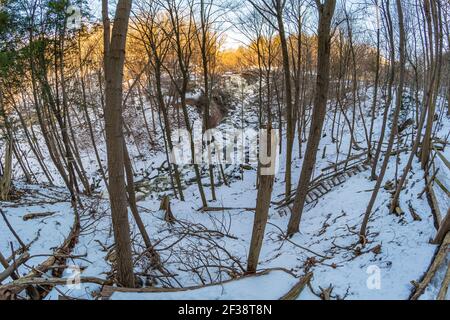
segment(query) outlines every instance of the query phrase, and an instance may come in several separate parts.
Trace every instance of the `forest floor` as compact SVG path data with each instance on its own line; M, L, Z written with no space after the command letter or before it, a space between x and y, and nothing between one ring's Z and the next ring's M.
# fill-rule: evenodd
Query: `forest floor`
M306 207L301 224L301 232L290 239L284 236L289 218L289 210L272 205L260 259L259 269L285 268L298 277L313 271L312 283L300 294L299 299L318 299L323 290L330 289L330 299L408 299L414 288L410 281L419 281L428 268L438 247L429 243L436 233L432 211L426 197L417 198L425 187L424 172L415 160L407 184L401 195L400 207L406 212L398 216L389 213L388 206L391 195L384 187L378 196L369 225L368 243L363 248L359 242L358 232L375 183L370 180L370 169L357 174ZM172 192L160 190L168 183L158 170L166 159L163 151L139 151L132 150L137 181L146 182L146 190L138 192L140 213L166 272L155 270L150 263L131 215L132 237L135 254L135 270L144 285L162 287L187 287L228 280L244 272L252 232L254 213L245 209L255 207L257 173L255 168L247 168L241 172L240 168L232 166L226 168L230 181L230 187L223 184L216 187L217 201L209 203L210 207L237 208L211 212L200 212L201 203L196 184L185 185L185 203L171 198L171 208L176 221L170 225L164 219L164 212L159 210L161 197ZM68 192L64 188L25 184L16 180L14 184L19 199L2 203L1 207L10 223L25 244L30 244L29 253L34 257L19 269L19 274L25 274L48 257L66 238L75 219ZM63 277L72 277L80 270L82 277L92 276L105 279L110 275L114 259L113 238L107 193L101 192L92 197L82 197L81 230L78 241L70 254ZM182 296L186 299L219 299L276 298L288 287L293 285L292 280L283 273L276 273L257 284L241 282L234 288L219 292L213 290L193 291ZM316 176L329 165L346 158L350 142L346 133L338 155L331 139L332 114L328 114L325 133L321 142L316 170ZM244 126L254 126L257 121L254 103L254 89L248 87L245 96L243 113L237 93L234 106L218 128L242 127L241 118L244 112ZM45 299L56 299L62 295L84 299L97 298L101 286L92 284L82 284L77 286L56 286ZM0 220L0 251L5 255L19 248L19 243ZM272 200L279 201L284 193L285 148L283 144ZM386 176L386 183L401 172L410 152L403 152L391 158ZM446 270L443 265L421 298L435 299ZM293 173L293 185L297 184L302 164L299 154L299 146L297 141L294 146ZM450 189L450 176L446 167L437 158L436 165L441 167L439 179ZM437 128L436 136L445 140L450 130L450 119L444 117L441 128ZM357 117L356 138L362 147L365 143L361 116ZM181 297L174 294L150 294L140 298L151 299L168 299ZM443 214L449 206L448 197L437 192ZM191 168L187 167L182 170L184 180L189 181L193 175ZM375 124L375 141L380 130L382 118L380 113ZM44 213L49 215L27 220L25 216L31 213ZM365 113L371 104L369 90L363 108ZM410 207L420 216L421 221L415 221L410 213ZM95 163L86 158L86 168L95 167ZM116 298L139 298L136 293ZM207 199L211 199L210 187L205 187ZM450 160L450 147L442 153ZM261 288L259 295L248 288ZM208 185L209 178L205 175L204 184ZM353 149L354 154L362 153Z

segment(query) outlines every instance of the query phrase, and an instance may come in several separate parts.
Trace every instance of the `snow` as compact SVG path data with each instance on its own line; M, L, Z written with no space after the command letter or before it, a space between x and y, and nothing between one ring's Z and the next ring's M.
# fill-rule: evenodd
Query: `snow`
M368 242L364 248L360 246L358 232L375 183L370 180L370 170L354 176L316 202L306 207L301 224L301 232L288 240L284 236L290 214L288 210L271 208L259 265L260 270L283 267L291 271L297 278L285 272L274 271L257 279L244 279L191 291L147 294L115 293L112 299L276 299L284 294L308 271L315 273L310 288L306 287L298 299L318 299L321 290L332 286L331 298L336 299L408 299L413 289L411 281L419 281L430 264L438 247L429 243L436 233L432 213L425 196L421 200L416 196L425 188L424 173L416 159L400 199L400 206L405 212L403 216L390 215L388 208L390 193L382 188L378 197L370 220ZM189 183L184 190L186 201L171 200L172 210L177 222L172 226L164 221L164 213L159 210L161 195L171 194L170 188L159 190L163 184L158 178L166 173L157 170L167 158L160 148L150 149L145 139L137 140L127 137L137 144L129 144L137 180L147 181L151 189L140 193L139 209L146 228L161 257L165 269L176 277L167 279L158 271L150 268L135 224L130 214L135 264L135 270L143 282L149 282L158 287L186 287L225 281L244 271L251 237L254 212L238 208L255 208L256 190L256 170L244 170L242 181L239 168L231 166L225 172L234 174L231 187L223 185L216 187L217 201L209 201L210 206L237 208L218 212L198 212L201 204L196 184ZM39 236L29 249L32 256L49 254L64 241L73 223L74 215L65 188L16 184L18 190L29 190L19 203L0 203L1 207L17 232L26 244ZM83 276L93 276L105 279L111 275L111 262L106 259L113 243L107 193L100 182L99 194L92 198L82 197L88 210L82 212L80 237L71 255L78 257L67 262L80 268ZM257 122L254 88L246 86L244 94L236 93L235 109L224 119L219 128L254 126ZM338 154L331 137L332 114L328 114L325 135L320 144L315 176L332 163L346 158L350 142L348 128L344 128L344 138ZM101 288L97 285L85 284L78 287L58 286L48 294L47 299L56 299L62 294L81 299L96 299ZM279 200L284 191L285 153L286 147L284 143L273 192L272 201ZM0 253L11 253L10 242L16 250L20 246L0 219ZM401 153L396 169L396 157L391 157L385 181L394 179L397 169L400 175L408 159L408 153ZM443 265L421 299L435 299L446 270ZM299 145L297 140L294 145L293 174L293 186L298 182L302 161L299 157ZM83 164L89 176L99 173L91 150L83 158ZM25 221L21 218L29 212L57 212L46 218ZM40 256L34 258L19 269L23 275L47 258ZM365 140L361 118L357 117L356 141L364 148ZM441 170L439 178L446 186L450 186L449 173L437 162ZM449 131L450 121L444 117L443 127L438 130L439 137L445 138ZM187 181L193 177L192 167L181 167L182 180ZM449 206L448 198L437 190L443 214ZM380 112L374 127L376 142L381 126L382 116ZM132 117L131 129L142 130L139 117ZM203 176L207 200L211 198L208 175ZM408 209L411 204L423 221L414 221ZM107 156L102 142L98 145L103 161ZM243 96L245 120L241 123L241 96ZM62 202L42 204L50 198L57 198ZM30 154L30 164L39 171L37 163ZM74 271L67 268L62 277L70 277ZM379 275L379 286L373 284L374 275ZM450 160L450 147L443 154ZM52 173L60 185L56 171L53 167ZM366 108L372 104L368 97L365 102ZM189 95L194 98L198 96L198 91ZM362 150L351 150L356 155ZM41 181L45 181L42 175L37 174ZM341 126L346 122L340 117ZM196 117L191 109L190 116ZM370 89L365 95L371 96Z
M36 186L21 186L17 186L28 193L22 198L20 203L12 202L3 202L0 207L17 234L25 245L31 244L29 251L31 258L27 263L29 265L37 265L47 259L50 250L57 247L62 244L69 233L74 221L74 214L67 199L68 195L62 188L50 188L42 189ZM1 223L0 242L0 251L6 257L10 257L13 249L15 251L21 248L18 241L7 227L2 218L0 218ZM24 221L23 217L28 214L33 213L49 213L54 212L55 214L47 217ZM21 267L18 272L24 276L27 272L27 268ZM0 272L4 270L0 264Z

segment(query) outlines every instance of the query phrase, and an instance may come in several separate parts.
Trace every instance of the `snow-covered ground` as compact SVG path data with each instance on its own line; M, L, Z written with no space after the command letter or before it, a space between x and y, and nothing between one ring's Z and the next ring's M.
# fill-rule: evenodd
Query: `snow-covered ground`
M68 202L69 194L60 188L43 188L36 186L18 184L17 186L23 194L19 202L2 202L0 207L9 222L25 245L30 245L29 251L32 258L26 263L30 265L36 265L48 258L49 249L58 247L62 243L69 233L74 221L74 215L69 200ZM3 217L0 217L1 232L0 233L0 252L6 257L10 257L13 251L19 250L21 246L19 242L14 236L4 221ZM24 220L24 216L36 213L49 214L49 216L34 219ZM26 268L22 268L20 273L26 274Z
M312 271L314 275L310 286L303 291L298 299L318 299L322 289L332 288L331 299L408 299L413 289L412 281L419 281L430 264L437 247L429 243L436 233L431 209L425 197L416 197L425 188L424 173L416 160L399 204L405 213L400 216L390 214L388 208L390 193L383 188L378 196L369 225L368 244L363 248L359 243L358 232L375 183L370 180L370 170L354 176L316 202L308 206L304 212L299 233L289 240L284 237L290 214L288 210L271 208L259 265L260 269L281 268L290 269L298 278ZM220 282L244 273L252 230L254 213L245 209L237 209L214 212L200 212L201 202L196 184L189 184L184 191L186 202L171 199L172 211L177 221L172 225L164 221L164 213L159 210L162 192L151 190L161 184L157 170L166 159L163 151L144 149L141 145L140 152L131 147L137 180L150 181L149 193L139 193L139 207L141 215L167 274L152 269L146 256L141 254L144 249L131 215L136 272L144 284L159 286L185 287ZM73 223L74 215L65 189L24 185L19 183L15 186L20 190L29 190L19 203L1 203L1 208L26 245L36 239L30 247L30 255L48 254L65 240ZM71 277L79 266L83 276L93 276L105 279L111 270L111 250L113 242L107 195L103 192L92 198L83 198L87 210L82 212L80 238L71 254L74 258L69 261L73 266L67 269L63 276ZM226 299L248 299L247 293L261 289L268 299L282 296L297 281L283 273L274 273L266 280L253 284L242 280L225 285L223 290L213 287L183 294L164 294L144 296L153 299L197 298ZM230 187L222 185L215 188L219 200L210 203L210 207L253 208L256 200L256 170L244 170L241 181L239 168L229 167L226 171L235 173ZM348 134L344 134L340 155L336 154L335 144L331 140L332 113L327 117L326 134L320 144L316 175L324 168L335 162L346 158L350 141ZM92 299L98 297L100 285L84 284L77 287L57 286L46 298L55 299L63 293L75 298ZM256 121L253 89L248 86L244 96L245 126L252 126ZM236 104L218 128L224 130L232 125L240 129L242 112L238 93ZM283 144L279 170L276 177L272 200L279 200L284 191L285 148ZM0 251L4 254L20 246L1 220ZM391 157L385 181L394 179L397 169L400 175L410 153L404 152L397 158ZM435 299L446 269L442 267L422 298ZM298 182L302 161L298 156L299 147L297 139L294 146L293 185ZM46 218L23 221L22 216L32 212L57 212ZM358 118L356 139L363 148L365 143L362 121ZM19 270L24 274L47 257L41 256L30 261ZM438 137L445 138L450 130L450 119L444 117L443 125L438 132ZM86 170L90 173L96 171L92 154L84 159ZM442 166L439 179L450 187L448 170ZM181 170L184 180L193 177L192 168L187 166ZM448 197L439 193L443 213L449 206ZM422 219L415 222L408 209L411 205ZM380 112L374 127L375 134L380 131L382 117ZM115 298L144 298L140 296L125 296L118 294ZM205 186L207 199L211 199L210 188ZM446 148L444 155L450 160L450 149ZM365 107L369 108L371 99L366 99ZM99 143L100 150L104 157L104 147ZM203 181L207 185L209 179L206 175Z

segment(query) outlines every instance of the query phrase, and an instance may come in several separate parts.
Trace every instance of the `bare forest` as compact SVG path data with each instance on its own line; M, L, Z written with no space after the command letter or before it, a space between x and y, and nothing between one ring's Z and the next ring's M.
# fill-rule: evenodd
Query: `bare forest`
M441 0L0 0L0 300L450 300L450 1Z

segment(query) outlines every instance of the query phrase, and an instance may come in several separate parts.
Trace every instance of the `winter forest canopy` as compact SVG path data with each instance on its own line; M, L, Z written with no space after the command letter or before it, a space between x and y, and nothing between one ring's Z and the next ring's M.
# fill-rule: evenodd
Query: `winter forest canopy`
M0 0L0 300L108 299L113 300L343 300L348 299L449 300L450 263L450 3L446 0L110 0Z

